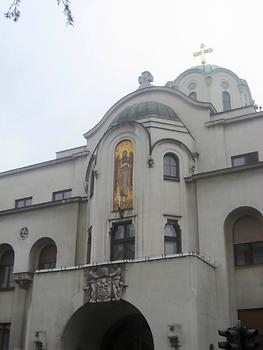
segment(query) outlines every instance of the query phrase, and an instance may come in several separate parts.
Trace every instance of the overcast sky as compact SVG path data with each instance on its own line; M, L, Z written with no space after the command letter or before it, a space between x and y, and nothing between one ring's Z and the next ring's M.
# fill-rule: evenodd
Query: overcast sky
M263 105L262 42L262 24L263 4L262 0L198 0L71 0L72 11L75 19L75 27L66 27L61 7L57 6L57 0L22 0L21 10L23 14L17 24L3 17L12 0L0 0L0 79L1 83L0 102L0 128L2 140L0 158L0 172L54 158L57 151L86 144L82 135L97 123L115 102L138 87L138 77L142 71L148 70L154 75L154 85L162 85L175 78L184 70L200 63L200 58L193 57L192 53L199 50L201 42L214 49L213 53L207 55L207 63L219 65L234 71L239 77L247 80L254 100L259 105Z

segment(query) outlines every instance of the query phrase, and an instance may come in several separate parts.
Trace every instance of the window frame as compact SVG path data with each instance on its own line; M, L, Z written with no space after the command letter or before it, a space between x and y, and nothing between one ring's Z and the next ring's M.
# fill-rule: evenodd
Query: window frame
M258 153L258 151L253 151L255 152L251 152L243 154L232 156L231 157L231 161L232 167L236 167L248 165L252 164L256 164L259 160ZM235 165L234 163L236 159L244 159L245 163L246 164Z
M262 233L263 227L262 220L258 217L254 215L248 214L244 214L237 218L233 224L232 229L233 249L234 259L234 263L235 267L254 266L263 265L263 237ZM242 219L242 227L247 227L246 220L250 220L248 234L245 230L245 240L243 235L242 230L236 229L236 225L239 225ZM262 247L262 261L258 262L255 261L257 256L254 249L258 247ZM253 232L255 235L255 231L251 231L251 227L255 227L255 222L259 227L260 232L259 236L253 237ZM242 259L245 263L238 263Z
M52 201L66 200L72 198L72 189L70 188L68 189L62 190L53 192L52 195ZM57 196L55 195L59 195L62 194L62 198L58 199L54 198ZM65 194L68 193L70 192L70 196L65 198Z
M163 252L164 250L164 255L168 255L179 254L182 252L181 235L181 228L178 222L178 220L168 219L164 227L163 232L164 245ZM165 243L168 242L172 242L176 244L176 253L167 254L165 250ZM165 235L165 229L167 225L172 225L174 228L176 232L176 237Z
M52 243L44 245L41 249L40 249L38 258L37 269L38 270L52 269L56 268L57 260L57 246L54 244ZM41 262L40 260L42 252L43 254L44 249L47 249L47 247L54 247L56 250L55 261Z
M15 199L15 208L18 209L31 206L32 204L32 199L33 197L31 196L29 197L27 197ZM21 205L20 207L19 203L23 203L22 207ZM27 204L27 201L30 201L30 204Z
M234 257L235 265L236 267L251 266L263 265L263 261L258 263L256 262L255 261L254 249L260 244L262 244L263 246L263 241L255 241L257 242L238 243L234 243ZM241 247L248 247L248 251L247 249L248 255L246 256L247 260L247 263L243 264L238 264L237 249Z
M0 323L0 333L2 328L3 333L3 337L1 338L0 339L0 350L3 350L4 349L3 345L4 347L4 342L6 338L5 338L7 335L8 343L8 347L10 344L10 332L11 324L9 323Z
M230 111L231 109L231 96L229 92L224 90L223 92L222 90L222 97L223 111L226 112Z
M110 259L111 261L124 260L131 260L135 259L135 229L134 225L132 221L125 221L123 222L117 222L112 224L111 233L110 231L111 237L111 246ZM119 244L123 245L123 257L120 259L116 259L113 255L114 246L118 244L119 246ZM124 226L124 238L120 239L114 239L114 235L117 231L118 227L121 227L119 226ZM134 252L133 257L128 257L127 252L128 252L127 247L132 243L134 248ZM134 229L134 235L131 237L127 237L127 226L130 226L128 225L132 225Z
M0 291L7 290L13 290L15 286L14 275L13 276L14 260L14 251L11 249L7 249L9 250L4 251L0 259ZM1 261L4 255L9 252L12 253L13 264L1 264ZM1 276L3 270L3 278L1 281ZM5 283L5 286L2 285Z
M179 159L176 154L171 152L168 152L164 154L163 159L163 179L165 180L176 181L180 181L180 168ZM175 175L171 175L172 171L172 170L174 166L170 164L165 164L165 158L168 157L168 156L174 160L176 165L175 168ZM167 170L166 168L167 166L169 171L165 171Z

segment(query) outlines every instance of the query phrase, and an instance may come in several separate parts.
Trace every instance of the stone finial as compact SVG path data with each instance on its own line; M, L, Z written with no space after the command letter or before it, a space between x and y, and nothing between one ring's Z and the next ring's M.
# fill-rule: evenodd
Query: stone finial
M152 87L153 85L151 83L154 79L152 74L148 71L143 71L145 72L142 72L138 79L138 81L140 85L138 89L146 88L148 87Z

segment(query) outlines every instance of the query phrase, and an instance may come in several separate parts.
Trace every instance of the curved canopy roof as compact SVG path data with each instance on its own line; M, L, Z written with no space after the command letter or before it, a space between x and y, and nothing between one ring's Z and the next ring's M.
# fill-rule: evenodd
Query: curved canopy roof
M179 120L179 119L173 109L168 106L164 104L152 101L143 102L134 104L127 107L116 116L113 121L112 124L128 121L133 121L138 120L144 118L148 116L152 116L164 119L175 120Z

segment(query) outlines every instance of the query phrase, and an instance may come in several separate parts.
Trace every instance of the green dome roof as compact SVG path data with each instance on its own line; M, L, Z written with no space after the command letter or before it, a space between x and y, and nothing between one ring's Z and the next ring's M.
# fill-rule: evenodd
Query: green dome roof
M204 72L208 74L219 68L222 68L216 65L208 64L203 64L205 65L200 65L191 67L190 70L195 69L197 69Z
M152 116L171 120L179 120L179 119L173 109L172 109L168 106L164 104L155 102L151 101L153 102L143 102L131 105L126 108L117 115L112 124L116 124L121 122L138 120L148 116Z

